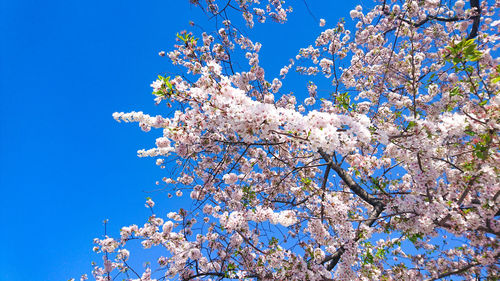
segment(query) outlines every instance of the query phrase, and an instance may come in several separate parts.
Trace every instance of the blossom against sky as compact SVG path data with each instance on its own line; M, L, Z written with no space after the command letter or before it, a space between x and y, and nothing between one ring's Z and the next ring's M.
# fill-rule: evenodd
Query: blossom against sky
M169 200L160 193L148 193L155 189L155 182L163 176L164 170L154 169L154 160L137 157L136 151L148 144L154 146L155 132L144 134L134 126L119 125L111 116L113 112L128 112L140 108L145 112L153 115L166 110L154 106L150 85L158 75L180 71L172 68L166 59L158 56L158 52L171 50L177 32L190 28L189 19L206 26L205 15L186 1L115 1L4 1L0 3L0 114L0 186L3 193L0 201L2 230L0 236L4 244L0 253L0 280L65 280L90 271L90 262L101 258L91 252L93 238L103 235L104 229L102 221L110 217L110 231L117 231L120 226L142 222L148 215L144 205L145 198L150 196L167 211L182 206L183 200ZM286 25L270 24L255 26L254 40L264 43L260 57L269 77L278 76L280 68L302 48L312 43L321 30L319 19L324 18L327 24L335 24L340 17L345 17L349 25L349 12L358 2L320 1L307 1L313 17L300 0ZM302 83L294 92L308 92ZM286 81L288 89L293 88L293 81ZM207 24L210 31L215 22Z

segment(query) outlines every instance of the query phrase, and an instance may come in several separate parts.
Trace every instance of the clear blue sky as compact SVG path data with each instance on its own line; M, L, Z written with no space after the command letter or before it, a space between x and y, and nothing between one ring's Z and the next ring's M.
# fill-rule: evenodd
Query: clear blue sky
M177 209L183 201L168 201L162 193L147 194L143 191L154 189L154 184L165 172L154 166L154 159L142 159L135 156L138 149L152 147L159 132L142 133L136 124L119 124L110 115L116 111L142 111L153 114L162 113L165 107L155 107L149 85L158 74L176 70L170 66L166 58L157 56L159 50L171 51L176 32L189 28L188 21L192 19L204 25L207 31L213 30L213 23L204 23L204 15L187 0L153 0L137 1L123 0L95 1L65 0L33 1L1 0L0 5L0 152L1 221L0 280L66 280L84 273L90 273L92 260L100 261L100 257L91 252L93 238L103 234L103 219L110 218L109 228L115 233L123 225L142 224L149 213L144 207L145 198L150 195L160 206L161 212ZM290 57L294 57L300 47L307 47L321 30L316 22L306 10L303 2L297 0L288 25L268 24L256 27L252 38L263 43L261 61L271 81ZM350 24L349 12L359 1L308 1L309 7L317 18L325 18L328 26L333 26L340 17L345 17ZM305 91L305 85L296 91Z

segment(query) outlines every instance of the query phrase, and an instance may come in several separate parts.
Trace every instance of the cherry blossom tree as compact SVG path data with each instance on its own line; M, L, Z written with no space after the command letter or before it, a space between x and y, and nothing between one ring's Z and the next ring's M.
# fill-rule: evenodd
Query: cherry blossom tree
M160 77L151 84L157 105L177 109L171 116L150 116L141 112L114 113L117 121L138 122L142 130L160 129L163 133L153 148L139 151L139 157L156 157L156 163L168 173L160 184L178 196L189 195L191 203L166 215L154 213L154 203L150 198L145 204L153 213L145 224L124 226L120 237L102 237L95 240L95 251L102 254L104 261L94 266L93 276L98 280L318 280L499 280L499 219L500 183L499 179L500 61L497 55L500 39L499 1L379 0L369 6L356 6L349 14L356 27L351 32L343 20L333 24L320 20L323 31L282 68L275 79L260 66L259 55L261 44L250 39L235 22L243 17L249 27L269 21L284 23L292 10L284 1L230 0L190 1L222 24L212 33L183 32L177 35L177 43L172 51L159 53L186 70L176 76ZM283 90L286 78L296 72L311 76L310 80L328 79L328 90L319 90L319 82L310 82L303 87L309 91L304 99ZM132 252L139 260L142 253L129 251L130 244L139 242L144 249L157 248L159 256L141 269L128 264ZM167 171L173 166L178 166L174 174ZM235 62L248 61L247 67Z

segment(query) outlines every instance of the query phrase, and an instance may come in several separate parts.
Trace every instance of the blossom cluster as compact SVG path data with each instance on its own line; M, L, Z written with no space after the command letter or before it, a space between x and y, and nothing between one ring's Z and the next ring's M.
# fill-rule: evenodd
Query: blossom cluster
M154 128L163 132L151 149L138 151L139 156L155 157L158 167L167 168L170 162L182 167L175 176L163 179L161 183L181 197L187 190L192 203L190 209L180 209L164 215L153 214L143 226L132 225L121 229L120 238L103 237L95 240L95 251L104 255L102 266L96 264L93 273L96 280L110 280L111 272L123 273L130 280L218 280L226 278L245 280L433 280L456 276L469 280L495 278L499 275L500 244L499 200L500 60L494 53L499 46L498 2L458 1L449 6L434 0L379 1L370 9L358 5L349 14L357 29L350 31L343 19L330 29L323 19L319 23L324 29L312 44L299 50L298 55L282 68L278 78L269 79L260 62L260 44L243 35L221 11L236 7L251 27L256 20L263 22L268 18L284 23L290 10L282 1L232 1L224 8L215 0L193 1L212 14L223 18L223 27L211 34L203 33L199 39L189 33L179 36L181 42L167 55L173 64L183 67L191 77L160 78L151 84L157 103L177 108L170 116L151 116L140 112L116 113L112 116L118 121L135 122L146 132ZM128 262L133 256L127 246L138 240L143 248L162 247L162 254L142 271L132 268ZM331 89L324 91L322 82L308 82L304 96L285 92L286 76L298 75L291 71L321 77L331 82ZM233 63L238 53L247 64ZM149 198L145 205L153 212L154 202Z

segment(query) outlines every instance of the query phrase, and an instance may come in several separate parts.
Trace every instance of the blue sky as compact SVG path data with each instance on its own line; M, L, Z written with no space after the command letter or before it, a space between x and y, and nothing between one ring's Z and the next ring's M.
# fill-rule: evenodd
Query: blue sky
M92 239L103 234L103 220L110 218L109 229L116 234L120 226L144 222L149 212L144 206L145 197L151 196L158 203L161 213L176 209L187 202L180 200L167 200L165 194L144 192L155 188L154 184L165 172L156 167L153 159L142 159L135 156L138 149L152 147L159 132L142 133L135 124L116 123L111 116L113 112L139 110L152 114L165 113L165 108L155 106L149 85L159 73L179 71L169 65L168 60L157 55L160 50L171 51L176 32L189 28L189 19L199 23L208 31L214 30L214 23L205 21L203 14L187 0L153 0L141 1L119 0L100 1L92 0L6 1L0 1L0 150L1 224L0 239L3 243L0 253L0 280L66 280L84 273L90 273L92 260L100 261L100 257L92 253ZM295 10L288 25L269 24L256 26L250 38L262 42L261 61L270 80L278 74L280 68L303 47L311 44L321 29L305 8L303 1L293 1ZM341 16L349 22L348 14L358 1L326 1L308 1L309 7L316 18L325 18L328 26L333 26ZM306 91L304 84L294 92ZM295 85L285 79L289 89Z

